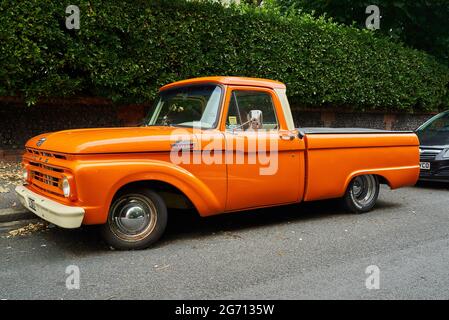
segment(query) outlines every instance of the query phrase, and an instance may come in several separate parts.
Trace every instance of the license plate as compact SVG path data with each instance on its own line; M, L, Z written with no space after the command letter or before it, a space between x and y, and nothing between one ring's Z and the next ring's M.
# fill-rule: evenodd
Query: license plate
M420 162L420 169L425 170L430 170L430 163L428 162Z
M33 209L31 210L36 211L35 202L35 200L31 198L28 198L28 202L30 209Z

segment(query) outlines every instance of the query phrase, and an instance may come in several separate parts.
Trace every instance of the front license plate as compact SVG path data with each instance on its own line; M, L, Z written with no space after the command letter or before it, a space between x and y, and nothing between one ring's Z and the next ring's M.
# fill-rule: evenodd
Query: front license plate
M428 162L420 162L420 169L423 170L430 170L430 163Z
M31 198L28 198L28 202L30 209L33 209L31 210L36 211L35 202L35 200Z

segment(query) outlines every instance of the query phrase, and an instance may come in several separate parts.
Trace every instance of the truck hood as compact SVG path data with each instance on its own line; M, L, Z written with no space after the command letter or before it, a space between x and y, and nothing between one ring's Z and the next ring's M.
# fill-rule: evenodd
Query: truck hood
M71 154L121 153L170 151L173 144L179 141L185 142L187 140L195 142L195 136L192 128L166 127L161 127L140 127L118 128L80 129L62 131L44 134L34 137L27 142L26 147L48 151Z

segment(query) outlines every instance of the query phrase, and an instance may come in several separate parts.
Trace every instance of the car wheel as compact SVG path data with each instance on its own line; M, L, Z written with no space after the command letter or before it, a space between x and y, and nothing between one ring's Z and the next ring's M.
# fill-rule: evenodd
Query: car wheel
M354 178L350 183L343 198L343 203L346 208L350 211L356 213L362 213L370 211L374 206L378 198L379 192L379 182L377 176L373 175L362 175Z
M106 242L115 249L124 250L130 250L143 249L148 247L157 241L162 235L166 227L167 221L167 208L162 198L155 192L148 190L132 190L121 194L114 199L110 208L107 223L102 226L102 235Z

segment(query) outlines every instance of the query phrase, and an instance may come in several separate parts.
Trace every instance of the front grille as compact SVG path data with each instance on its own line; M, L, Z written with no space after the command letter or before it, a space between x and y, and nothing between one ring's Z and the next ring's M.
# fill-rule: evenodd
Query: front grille
M64 170L50 165L37 162L30 161L29 164L30 183L42 191L55 195L63 197L63 192L61 186L61 182L63 175Z
M436 155L437 154L421 154L420 156L420 160L423 161L431 161L435 159Z
M59 185L60 179L57 178L49 175L47 175L37 171L32 171L32 174L33 178L48 185L58 187Z
M439 171L435 174L438 176L444 176L449 177L449 169L444 169Z
M29 148L27 148L26 151L28 154L46 157L49 158L54 158L66 160L66 156L62 154L51 152L43 151L35 149Z
M435 159L437 155L441 152L441 150L433 149L422 149L420 152L420 160L423 161L431 161Z

